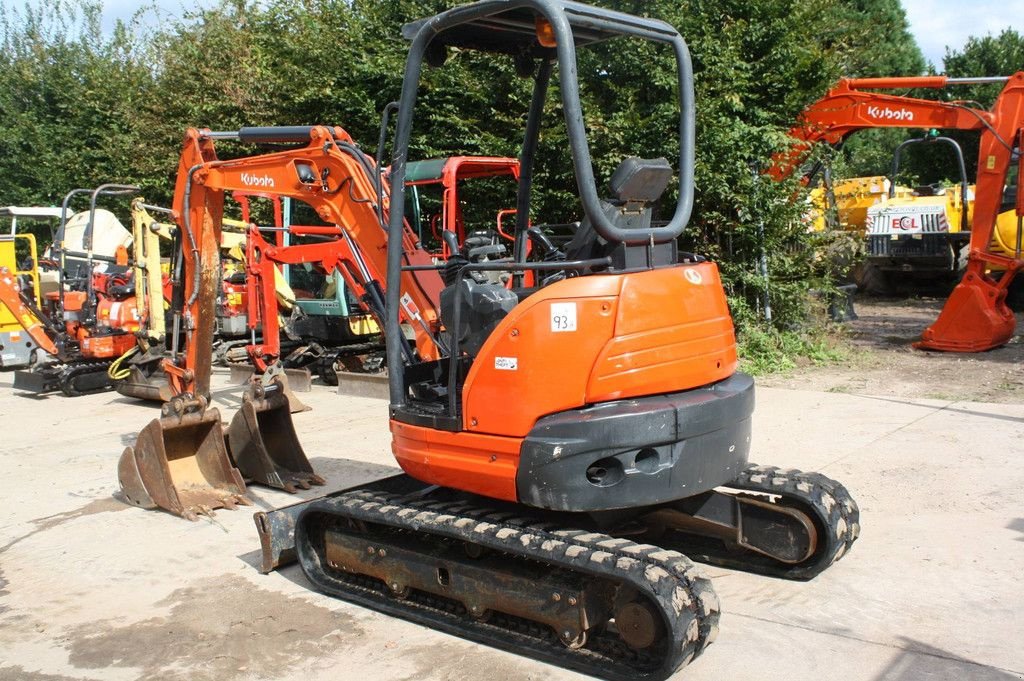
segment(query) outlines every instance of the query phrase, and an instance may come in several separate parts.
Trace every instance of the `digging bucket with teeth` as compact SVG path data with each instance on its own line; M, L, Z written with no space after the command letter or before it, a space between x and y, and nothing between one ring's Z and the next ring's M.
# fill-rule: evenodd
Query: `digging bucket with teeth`
M153 420L139 433L135 445L127 447L119 460L118 476L121 489L128 503L147 509L160 508L190 520L196 520L199 515L209 515L217 508L234 509L238 504L250 505L245 484L239 472L231 463L226 448L218 409L206 409Z
M293 493L300 489L309 489L311 485L322 485L326 481L314 472L298 439L291 416L291 397L285 377L278 375L265 385L252 384L243 397L243 403L228 427L228 441L233 461L245 478L254 482Z

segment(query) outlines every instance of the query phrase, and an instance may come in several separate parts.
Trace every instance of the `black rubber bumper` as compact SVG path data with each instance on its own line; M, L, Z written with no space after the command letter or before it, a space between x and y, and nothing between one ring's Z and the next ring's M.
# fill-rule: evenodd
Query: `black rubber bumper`
M754 406L754 382L749 375L738 373L712 386L678 393L604 403L590 407L553 414L540 419L522 443L517 478L517 493L522 504L559 511L590 512L654 505L700 494L735 479L748 461L752 413Z

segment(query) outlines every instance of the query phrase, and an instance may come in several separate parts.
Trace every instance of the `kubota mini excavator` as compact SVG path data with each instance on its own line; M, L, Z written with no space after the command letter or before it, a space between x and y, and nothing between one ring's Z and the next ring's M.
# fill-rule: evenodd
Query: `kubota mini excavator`
M207 405L209 371L204 356L212 330L213 267L221 209L222 189L240 185L269 187L312 205L350 249L338 258L385 326L393 452L406 473L393 485L361 487L311 501L294 517L294 550L309 581L327 593L417 622L605 678L662 680L703 652L718 630L719 605L709 582L680 550L701 560L785 578L811 579L846 553L859 533L859 509L842 485L823 476L748 464L754 381L738 371L733 327L716 265L698 256L677 252L676 239L689 220L694 196L694 94L689 52L677 30L663 22L562 0L481 0L404 27L411 41L400 102L388 192L372 162L336 127L245 129L232 133L189 130L178 185L185 234L196 255L184 321L193 371L180 373L191 393L160 423L151 424L120 462L121 484L133 503L178 475L161 435L173 440L176 452L218 447L220 419ZM515 60L518 72L533 74L534 90L522 149L514 249L508 258L476 253L445 230L451 258L435 266L403 219L406 168L418 85L424 60L439 66L450 49L481 51ZM651 208L673 180L673 167L664 159L625 158L610 179L611 198L599 199L580 103L575 51L622 38L650 41L673 52L678 66L679 201L669 225L651 226ZM556 66L570 152L585 220L562 252L529 219L533 170L549 83ZM212 153L215 138L304 143L305 147L222 162ZM152 496L145 505L181 510ZM491 277L509 273L511 286ZM522 287L529 272L537 284Z
M788 154L779 155L768 174L778 178L788 175L801 163L813 143L839 144L852 133L869 128L904 128L977 130L981 132L973 214L971 218L966 271L935 322L923 332L916 348L956 352L982 352L1005 344L1013 335L1016 319L1006 303L1007 290L1023 265L1021 239L1024 204L1018 188L1020 174L1013 164L1021 165L1022 131L1024 127L1024 70L1007 77L955 78L937 76L843 79L819 100L807 107L790 133L798 142ZM926 228L924 220L905 213L889 216L889 224L870 236L871 254L877 258L888 258L893 247L916 235L921 241L910 244L918 254L943 258L948 254L954 263L959 256L960 235L938 220ZM1003 89L989 112L958 102L944 102L871 92L878 89L933 88L980 83L1004 83ZM998 281L989 274L990 269L1004 272ZM961 201L961 218L967 217L966 201ZM1014 211L1016 219L1009 215L999 218L1002 211Z
M53 359L36 363L31 368L15 372L14 388L37 393L59 390L70 396L107 388L112 384L107 372L112 362L137 345L136 333L146 324L146 316L137 303L133 276L126 247L131 244L131 236L109 212L96 208L100 196L125 196L139 192L136 186L106 184L94 189L74 189L66 196L61 209L61 222L54 241L47 253L47 260L55 261L58 276L57 289L42 296L42 307L12 287L7 277L0 281L0 299L16 313L26 330ZM71 199L82 194L90 195L90 208L73 216L68 212Z

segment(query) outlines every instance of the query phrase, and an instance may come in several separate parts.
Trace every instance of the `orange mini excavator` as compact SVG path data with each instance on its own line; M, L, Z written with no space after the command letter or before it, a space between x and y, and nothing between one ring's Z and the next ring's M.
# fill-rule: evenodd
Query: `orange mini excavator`
M138 298L126 246L131 245L131 236L110 212L97 208L97 198L129 196L138 192L138 187L106 183L95 189L74 189L66 195L62 205L60 225L44 261L48 268L56 271L56 289L41 297L42 307L37 307L32 299L19 290L9 272L0 271L0 301L10 308L39 347L51 356L15 373L14 389L41 394L59 390L70 397L111 387L108 366L137 345L137 335L147 323L145 311ZM89 210L72 215L69 209L72 199L89 194Z
M364 301L385 327L393 452L405 474L256 517L273 565L293 551L311 584L329 594L466 637L604 678L661 680L700 654L718 632L719 605L711 584L682 552L699 560L789 579L811 579L846 554L859 533L859 510L843 485L822 475L748 464L754 381L738 371L734 332L717 267L700 256L678 252L676 240L690 218L694 194L694 95L690 52L677 30L663 22L562 0L482 0L404 27L411 44L399 107L388 191L374 163L337 127L246 129L231 133L189 131L178 190L184 232L197 260L187 292L191 313L183 328L191 337L191 397L172 406L165 421L179 449L217 443L220 419L202 415L209 389L205 355L209 347L221 189L231 186L268 187L310 205L335 231L341 271L365 292ZM520 160L515 240L510 253L479 252L446 229L449 259L438 265L429 258L397 208L405 205L406 175L417 90L424 60L440 67L450 50L478 50L511 60L535 85ZM580 105L576 52L593 44L609 49L644 40L675 55L680 154L676 172L667 160L626 157L610 177L610 197L600 199ZM531 185L549 83L557 67L561 106L584 219L565 248L557 249L530 219ZM140 439L121 482L130 498L154 470L172 471L157 442ZM220 162L212 152L217 138L301 144L275 153ZM679 202L668 225L652 226L652 209L677 173ZM203 422L200 429L179 429L189 418Z
M1024 135L1024 70L1007 77L953 78L938 76L843 79L823 97L806 108L789 134L798 141L789 154L778 156L768 174L778 179L787 175L804 159L813 142L838 144L857 131L872 128L899 128L980 130L979 160L966 272L945 305L938 319L924 331L916 346L922 349L956 352L980 352L1008 343L1015 330L1015 317L1006 302L1008 288L1024 265L1021 245L1024 217L1024 194L1018 190L1024 164L1021 151ZM962 103L927 100L876 92L871 90L907 88L932 88L985 83L1003 83L1003 89L989 112ZM1013 245L1002 249L993 247L993 237L1001 210L1016 212L1016 233L1004 240ZM952 243L948 233L921 235L922 226L917 224L919 250L938 245L940 255ZM878 248L887 253L890 235L872 238ZM1005 272L998 280L990 275L989 269ZM901 234L891 234L891 240L899 239Z

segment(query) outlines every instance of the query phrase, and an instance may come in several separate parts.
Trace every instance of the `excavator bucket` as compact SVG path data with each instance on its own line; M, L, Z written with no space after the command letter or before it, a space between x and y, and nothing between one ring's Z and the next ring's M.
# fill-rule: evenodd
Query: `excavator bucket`
M118 466L118 476L121 489L129 503L146 509L161 508L189 520L196 521L199 515L210 515L215 508L234 509L238 504L252 505L246 495L246 486L238 470L231 464L225 445L219 412L215 408L204 411L152 420L139 434L134 447L127 447L121 457Z
M120 378L115 381L115 388L118 393L125 396L143 400L154 401L164 403L169 402L173 396L173 391L164 373L160 371L148 377L139 367L133 366L128 369L128 375L124 378Z
M282 384L284 392L288 398L291 413L300 413L313 409L305 404L295 395L293 391L306 392L311 392L312 379L309 369L293 369L283 368L285 379ZM229 382L235 385L243 385L250 384L253 380L255 375L253 367L249 364L229 363L230 373ZM294 382L296 387L291 387Z
M322 485L326 481L314 472L298 440L292 420L291 397L287 388L287 381L278 375L268 386L262 387L254 385L244 394L242 406L232 420L228 430L228 442L234 462L245 478L257 483L294 493L299 489L309 489L311 485Z
M936 321L922 333L922 340L913 345L919 349L952 352L980 352L1001 346L1008 342L1013 335L1015 326L1014 314L1005 303L1007 288L983 275L968 271L950 296Z

